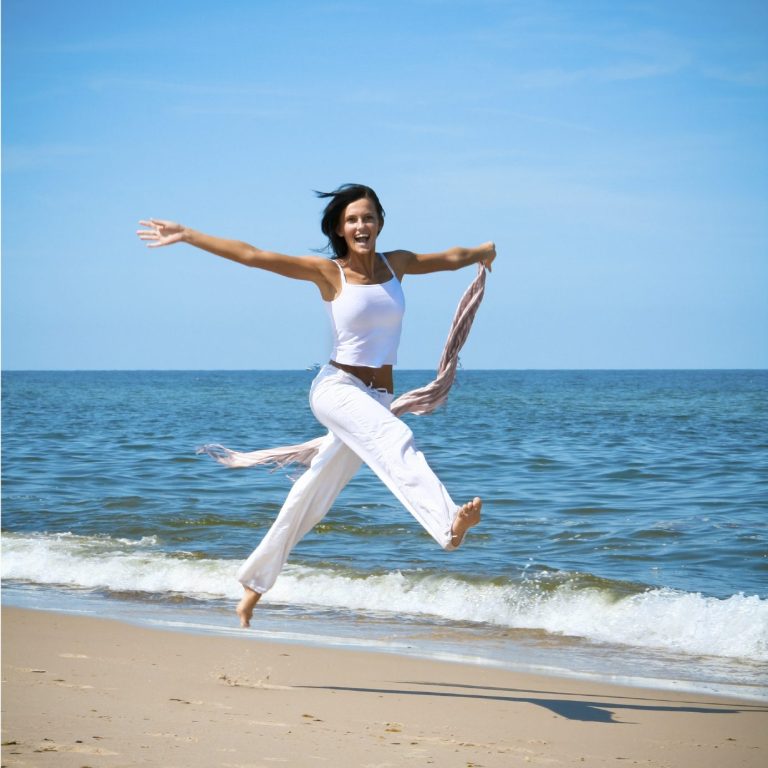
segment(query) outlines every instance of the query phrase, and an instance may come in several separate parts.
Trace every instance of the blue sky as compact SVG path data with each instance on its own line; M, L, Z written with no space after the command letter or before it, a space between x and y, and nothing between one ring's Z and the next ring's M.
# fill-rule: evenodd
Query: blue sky
M138 219L154 216L291 254L309 253L324 244L318 225L322 205L311 192L352 181L375 187L388 214L379 247L426 251L495 239L499 256L462 362L466 368L651 368L768 367L768 10L766 2L591 2L416 0L408 2L230 1L5 0L2 4L3 94L2 358L6 369L103 369L304 368L327 357L329 341L326 316L315 287L231 264L187 246L147 251L134 236ZM408 311L399 365L405 368L434 368L457 300L472 274L468 271L405 279Z

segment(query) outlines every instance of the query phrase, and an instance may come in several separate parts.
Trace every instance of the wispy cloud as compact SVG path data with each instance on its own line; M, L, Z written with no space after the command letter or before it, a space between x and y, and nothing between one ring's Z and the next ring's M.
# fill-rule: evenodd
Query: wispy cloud
M660 77L678 72L688 65L689 58L683 55L655 61L629 61L613 62L591 67L575 68L548 68L514 73L510 74L507 82L515 87L531 89L536 88L555 88L573 85L577 83L604 83L639 80Z
M2 156L2 172L13 172L45 168L57 165L62 162L95 154L97 150L90 146L70 144L43 144L39 145L7 145L3 147Z
M44 45L38 42L26 44L23 49L29 53L70 55L115 53L128 51L133 52L155 47L163 42L162 37L155 33L144 31L140 34L132 34L79 38L70 39L62 38L55 42L49 42ZM16 42L16 50L20 50Z
M293 106L278 107L255 107L231 105L203 104L185 104L172 107L172 113L181 116L187 116L233 118L250 118L260 120L284 120L292 118L297 118L302 114L301 110Z
M462 137L466 135L466 131L464 127L456 124L451 124L443 122L439 123L421 123L413 121L407 121L397 122L390 121L380 123L383 129L425 136L458 137Z
M693 58L691 41L671 33L652 28L629 27L627 21L607 17L595 24L583 22L577 13L558 12L543 16L525 15L510 18L495 28L470 30L465 34L476 44L480 44L504 58L504 67L512 71L509 82L520 88L557 88L582 83L607 83L657 78L676 73L692 64ZM535 66L535 62L547 62L547 66Z
M87 84L90 89L96 91L128 91L170 95L226 97L224 96L246 97L287 95L286 90L270 86L266 86L253 83L197 82L189 80L171 80L152 78L138 78L106 75L91 78Z
M741 69L731 69L706 67L701 70L705 76L732 84L748 87L761 88L768 87L768 62L760 62L750 67Z
M518 122L533 123L539 125L565 129L569 131L577 131L587 133L595 132L595 128L582 122L576 122L546 115L520 112L513 109L507 109L503 107L476 106L473 112L485 119L503 119Z

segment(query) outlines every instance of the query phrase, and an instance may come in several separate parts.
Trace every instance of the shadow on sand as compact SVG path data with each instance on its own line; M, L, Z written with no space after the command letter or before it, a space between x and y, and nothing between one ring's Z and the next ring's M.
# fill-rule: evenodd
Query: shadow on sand
M663 699L619 696L611 697L609 701L599 700L587 694L500 688L485 686L415 681L398 681L396 685L423 686L432 690L393 688L375 688L307 685L298 687L312 689L407 696L443 697L531 704L542 707L564 718L575 721L621 724L614 719L617 710L705 714L738 714L742 712L768 712L768 707L760 704L751 705L740 702L730 705L722 703L694 703L682 701L667 702ZM444 688L472 690L477 692L463 692L438 690ZM547 698L554 695L560 698Z

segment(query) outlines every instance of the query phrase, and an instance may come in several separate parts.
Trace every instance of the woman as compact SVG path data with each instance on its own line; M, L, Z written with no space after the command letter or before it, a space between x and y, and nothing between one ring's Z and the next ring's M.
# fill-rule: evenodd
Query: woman
M295 482L274 524L237 574L245 592L236 609L242 626L248 628L256 602L274 583L295 544L324 517L339 493L364 461L445 550L458 548L469 528L479 523L482 503L478 497L461 506L455 504L414 445L412 431L388 409L393 399L393 374L404 309L401 281L405 275L451 270L481 262L489 271L496 254L492 241L473 248L453 248L439 253L421 254L401 250L378 254L375 244L384 224L384 211L375 192L367 186L347 184L330 193L317 193L328 200L321 225L335 256L331 259L314 256L294 257L255 248L247 243L210 236L173 222L151 219L139 223L148 228L136 232L151 248L183 242L250 267L256 267L316 284L329 313L335 342L330 361L319 372L311 386L310 403L314 415L329 431L306 472Z

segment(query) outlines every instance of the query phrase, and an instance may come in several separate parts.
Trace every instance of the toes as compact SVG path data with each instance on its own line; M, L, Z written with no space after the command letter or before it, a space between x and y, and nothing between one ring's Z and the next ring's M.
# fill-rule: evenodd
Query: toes
M459 513L460 516L465 518L471 515L475 510L475 505L474 500L473 502L469 502L465 504L460 508Z

